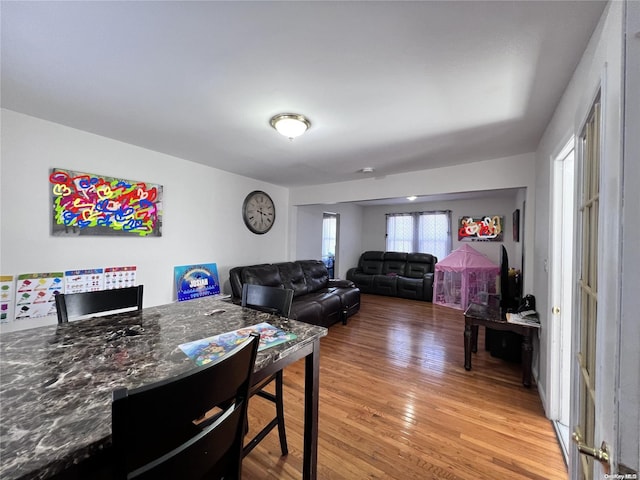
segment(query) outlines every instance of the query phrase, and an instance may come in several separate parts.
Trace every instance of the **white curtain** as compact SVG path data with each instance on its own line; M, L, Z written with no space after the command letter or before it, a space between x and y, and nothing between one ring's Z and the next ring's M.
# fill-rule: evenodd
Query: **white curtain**
M452 244L451 235L451 211L438 211L436 212L419 212L387 214L386 250L389 251L429 253L441 259L447 256L451 251Z
M329 214L325 214L323 218L322 241L322 255L323 259L335 256L335 250L337 238L337 219L336 215Z
M410 214L389 214L387 217L387 232L386 251L409 252L413 251L414 223L414 217Z

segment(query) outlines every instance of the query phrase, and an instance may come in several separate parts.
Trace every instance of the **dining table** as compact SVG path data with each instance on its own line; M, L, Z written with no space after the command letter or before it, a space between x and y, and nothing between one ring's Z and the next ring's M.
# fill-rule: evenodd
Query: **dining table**
M266 322L294 338L258 351L252 380L256 383L304 357L305 369L303 455L302 479L316 479L317 470L320 339L328 333L326 328L239 306L218 295L190 300L30 329L0 333L0 477L4 480L93 478L91 471L102 472L111 459L111 413L112 391L124 387L129 389L169 378L199 367L179 346L187 343Z

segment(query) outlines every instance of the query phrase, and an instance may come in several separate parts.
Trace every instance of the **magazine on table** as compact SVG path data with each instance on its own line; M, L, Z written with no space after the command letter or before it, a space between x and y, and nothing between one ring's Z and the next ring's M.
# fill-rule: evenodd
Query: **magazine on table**
M297 338L296 334L284 331L265 322L221 334L178 345L180 349L199 366L212 362L248 339L251 333L260 333L260 339L258 351L260 351L268 348Z
M535 310L526 310L528 311L516 312L511 312L506 314L507 322L540 328L540 324L538 314Z

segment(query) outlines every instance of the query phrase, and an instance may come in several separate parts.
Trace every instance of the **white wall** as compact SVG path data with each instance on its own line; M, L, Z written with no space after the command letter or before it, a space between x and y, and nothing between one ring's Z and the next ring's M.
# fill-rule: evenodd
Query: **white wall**
M171 302L175 298L172 267L204 262L217 264L221 284L228 288L228 270L237 265L286 260L288 252L289 207L287 189L247 178L120 142L6 110L2 110L2 133L0 189L0 274L5 275L127 265L136 265L138 283L145 286L144 305L149 306ZM50 191L48 176L52 167L161 184L164 188L163 236L150 238L100 237L88 236L70 238L53 237L50 233ZM241 207L245 196L254 189L264 190L273 197L277 210L276 222L272 230L264 235L255 235L245 227L241 214ZM29 326L28 319L14 322Z
M622 188L621 122L622 78L622 23L624 2L610 2L607 7L539 145L536 155L536 216L534 250L534 292L541 318L540 343L540 356L538 388L546 408L549 412L548 395L552 387L549 383L551 365L547 362L550 357L549 319L550 315L548 274L544 266L549 257L550 245L551 214L550 210L552 159L574 134L577 138L598 90L602 85L602 136L600 214L598 317L597 345L599 358L606 359L606 365L614 364L617 358L620 315L621 265L621 245L620 241ZM596 403L603 414L596 418L597 443L604 440L612 444L616 438L599 438L600 433L610 437L606 432L613 427L613 420L616 372L605 372L596 379L598 395ZM638 102L636 90L634 100ZM638 408L637 397L634 408Z

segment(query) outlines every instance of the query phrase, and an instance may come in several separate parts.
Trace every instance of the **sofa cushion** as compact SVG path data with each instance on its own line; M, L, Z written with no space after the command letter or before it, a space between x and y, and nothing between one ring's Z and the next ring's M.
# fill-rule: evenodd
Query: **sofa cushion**
M294 298L291 309L290 318L307 323L316 324L323 326L327 326L322 319L322 307L319 303L307 300L303 295L302 297Z
M284 288L290 289L294 291L294 297L296 297L308 293L308 288L303 270L300 264L296 262L284 262L282 263L274 264L278 267Z
M407 261L404 276L412 278L422 278L425 274L434 272L435 268L436 259L433 255L422 253L411 253L407 255Z
M371 275L382 274L382 267L384 256L384 252L380 251L367 251L362 254L360 260L359 264L359 268L363 274Z
M253 284L283 288L284 287L280 273L280 272L277 266L270 264L250 266L243 269L242 276L243 283Z
M384 257L383 257L385 261L397 261L406 262L408 253L402 252L384 252Z
M310 293L305 296L306 301L310 301L319 304L322 310L322 318L329 326L339 320L342 312L342 305L340 297L332 292L327 291L327 289L321 289L321 290Z
M407 254L400 252L385 252L382 270L382 275L404 275L406 262L406 258Z
M376 294L395 296L397 295L397 281L398 277L397 275L391 276L379 275L373 276L373 288Z
M398 296L402 298L415 299L424 300L424 282L422 278L418 278L398 277L397 286L397 292Z
M301 266L304 273L308 294L327 287L329 279L328 272L323 262L319 260L304 260L296 262Z

